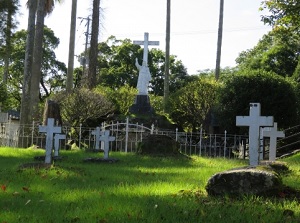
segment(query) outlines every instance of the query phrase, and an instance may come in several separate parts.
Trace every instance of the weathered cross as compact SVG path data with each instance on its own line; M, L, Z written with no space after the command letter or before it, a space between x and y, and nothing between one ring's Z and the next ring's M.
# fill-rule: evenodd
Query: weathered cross
M108 159L109 153L109 143L110 141L114 141L115 139L115 137L111 136L110 135L110 131L108 130L104 130L106 131L102 131L102 136L101 134L100 140L104 142L104 148L102 148L104 151L104 159Z
M143 62L142 66L146 66L147 68L148 64L148 46L151 45L159 45L159 41L149 41L149 33L145 32L144 35L144 41L133 41L133 44L140 45L144 45L143 58Z
M50 164L52 159L53 141L53 134L57 133L61 133L61 127L55 127L54 124L54 119L52 118L48 118L47 125L48 126L39 126L39 132L42 133L46 133L46 151L45 162L46 164Z
M270 141L269 156L269 160L271 161L275 161L276 157L276 156L277 138L281 138L285 137L285 135L283 131L277 131L277 122L274 122L274 126L272 127L267 128L263 129L263 136L266 137L270 137Z
M96 136L95 137L95 150L99 150L100 149L99 145L101 133L100 127L96 127L96 128L93 132L92 130L92 135Z
M260 103L250 103L250 115L248 116L236 116L236 125L239 126L249 126L249 160L250 166L256 166L258 165L259 157L259 146L260 144L259 139L260 127L265 126L273 126L273 117L271 116L260 116L261 110L261 108Z
M58 156L59 154L59 140L66 139L66 135L64 134L55 134L54 137L54 156Z

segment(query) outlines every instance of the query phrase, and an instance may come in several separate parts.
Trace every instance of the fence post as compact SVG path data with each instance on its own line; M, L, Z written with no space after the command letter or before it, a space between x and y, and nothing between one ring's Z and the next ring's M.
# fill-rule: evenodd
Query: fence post
M178 128L176 128L176 134L175 137L177 143L178 140Z
M151 127L151 134L150 132L151 136L154 132L154 124L152 124Z
M225 134L224 143L224 159L226 156L226 144L227 138L226 140L227 136L227 132L225 129L224 134Z
M32 132L31 136L32 134L31 146L33 146L34 142L33 144L34 132L34 128L35 122L33 119L32 126Z
M125 142L125 153L127 153L128 145L128 138L129 124L129 119L127 116L126 121L126 127Z
M80 129L79 134L79 149L81 149L81 142L82 128L82 123L80 123L80 127L79 131Z
M141 133L140 138L141 136L140 140L142 141L143 139L143 135L144 127L142 123L141 125Z
M200 132L200 141L199 139L200 147L199 156L203 155L202 154L202 127L201 125Z
M10 114L9 118L7 135L7 146L10 147L10 143L11 133L11 116Z

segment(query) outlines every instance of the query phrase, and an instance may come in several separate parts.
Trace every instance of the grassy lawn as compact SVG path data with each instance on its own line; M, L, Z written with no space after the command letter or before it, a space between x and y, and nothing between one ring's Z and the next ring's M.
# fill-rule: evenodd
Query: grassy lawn
M205 185L212 174L232 168L247 165L247 161L195 157L191 160L185 159L150 157L126 153L111 153L110 157L121 160L115 163L85 163L82 159L90 157L102 157L104 154L87 153L80 151L62 151L63 161L57 161L50 169L36 169L30 168L19 170L21 164L34 162L32 157L44 154L44 150L0 148L0 223L14 223L18 222L35 223L55 223L66 222L75 223L80 222L84 223L127 222L168 222L172 223L181 222L206 222L225 222L256 223L260 222L273 223L293 223L300 222L300 208L298 200L270 199L252 196L248 196L240 199L208 197L205 190ZM300 189L300 154L283 160L288 162L293 172L282 180L288 185Z

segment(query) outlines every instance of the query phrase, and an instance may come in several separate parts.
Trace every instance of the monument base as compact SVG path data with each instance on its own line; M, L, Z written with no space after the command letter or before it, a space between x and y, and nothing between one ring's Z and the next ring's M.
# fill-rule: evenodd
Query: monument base
M130 113L138 114L153 113L154 110L153 109L150 104L150 99L148 95L136 95L135 101L133 105L129 108Z

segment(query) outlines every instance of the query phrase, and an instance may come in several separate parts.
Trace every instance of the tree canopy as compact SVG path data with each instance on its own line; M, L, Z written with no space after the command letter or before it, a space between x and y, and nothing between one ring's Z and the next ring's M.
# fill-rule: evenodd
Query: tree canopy
M47 97L53 92L58 91L64 89L65 84L65 80L66 68L65 64L57 60L54 51L59 44L59 40L54 34L52 30L46 27L44 29L44 35L42 67L42 77L40 80L40 100L43 101ZM9 70L8 82L7 82L9 98L11 103L9 107L19 110L21 101L21 95L20 91L23 87L23 83L24 65L25 55L26 39L27 31L23 30L17 31L19 32L14 33L11 40L12 44L12 48L10 57ZM0 62L4 60L0 55Z

